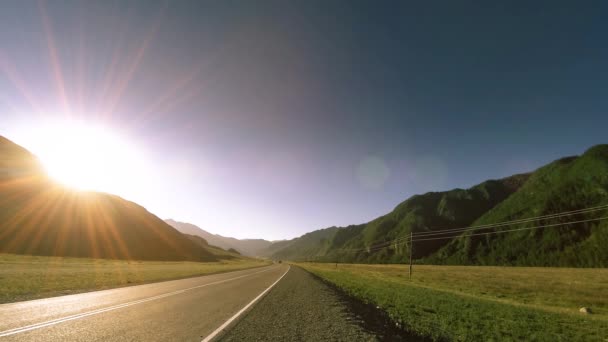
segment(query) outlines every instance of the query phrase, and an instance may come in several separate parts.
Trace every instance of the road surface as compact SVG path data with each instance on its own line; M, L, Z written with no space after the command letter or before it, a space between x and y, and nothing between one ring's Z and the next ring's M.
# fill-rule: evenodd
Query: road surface
M0 305L0 341L184 341L202 341L211 335L279 280L288 271L289 265L272 265L265 267L186 279L37 300Z
M378 341L404 341L397 336L387 336L387 327L383 326L378 328L363 324L361 317L356 314L337 292L301 268L293 266L284 278L262 299L220 338L220 342L242 342L273 341L290 342L331 341L365 342Z

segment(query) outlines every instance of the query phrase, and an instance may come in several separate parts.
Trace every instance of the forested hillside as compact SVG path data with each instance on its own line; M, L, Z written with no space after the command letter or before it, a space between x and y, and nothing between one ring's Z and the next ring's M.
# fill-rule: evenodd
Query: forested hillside
M516 175L498 180L489 180L466 190L456 189L444 192L433 192L413 196L400 204L391 212L368 223L312 232L290 241L285 242L271 253L274 258L301 260L386 263L399 263L407 261L410 245L406 242L410 234L435 234L425 239L415 238L413 256L418 262L460 264L564 266L608 266L608 244L608 225L603 221L594 221L536 229L527 229L535 226L593 219L608 215L608 209L551 219L535 220L517 224L472 231L457 231L451 234L437 235L439 231L522 219L598 206L608 203L608 145L599 145L590 149L581 156L563 158L538 169L533 173ZM479 235L496 231L522 229L508 233ZM316 243L311 238L316 236Z
M608 267L608 221L593 220L608 216L608 209L603 209L560 217L537 220L518 225L503 227L499 229L523 229L503 234L471 235L491 231L490 229L468 232L451 242L428 260L434 263L460 264L554 266ZM475 221L474 225L484 225L496 222L500 222L596 207L608 204L608 145L599 145L590 149L581 156L560 159L537 170L520 190ZM587 221L574 224L556 225L561 223ZM550 226L545 228L535 229L524 229L539 226Z

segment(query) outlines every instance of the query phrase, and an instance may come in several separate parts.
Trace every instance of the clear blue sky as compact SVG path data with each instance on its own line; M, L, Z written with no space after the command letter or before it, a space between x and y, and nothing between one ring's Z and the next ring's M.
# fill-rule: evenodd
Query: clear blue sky
M403 200L416 193L468 187L489 178L497 178L531 170L561 156L579 154L594 144L606 143L608 96L608 4L604 1L509 1L500 3L484 1L239 1L47 1L3 1L0 5L0 132L9 138L13 128L69 115L115 128L139 146L148 157L156 176L141 192L118 194L140 203L160 217L192 222L211 232L237 237L290 238L315 229L365 222L387 212Z

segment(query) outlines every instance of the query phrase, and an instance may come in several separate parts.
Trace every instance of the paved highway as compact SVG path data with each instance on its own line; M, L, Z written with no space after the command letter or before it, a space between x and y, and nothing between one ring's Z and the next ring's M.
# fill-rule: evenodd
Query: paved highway
M0 305L0 341L184 341L201 341L210 337L280 279L289 270L287 265L273 265L266 267L186 279L37 300Z

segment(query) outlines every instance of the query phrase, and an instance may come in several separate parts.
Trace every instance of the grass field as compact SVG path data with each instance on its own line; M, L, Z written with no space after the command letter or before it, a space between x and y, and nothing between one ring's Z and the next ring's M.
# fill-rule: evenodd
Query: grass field
M206 263L188 262L169 262L135 261L50 257L0 254L0 303L4 303L48 297L145 283L232 271L266 265L268 262L251 259L239 259L227 261Z
M535 268L509 267L414 266L412 281L408 280L407 265L363 265L339 264L316 264L308 263L300 266L336 285L352 295L380 307L389 314L392 319L414 333L438 340L481 341L529 340L542 341L608 341L608 269ZM595 314L587 315L578 312L580 307L590 307Z

